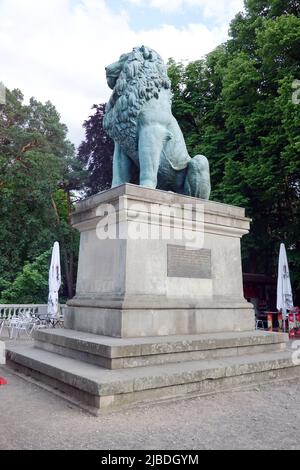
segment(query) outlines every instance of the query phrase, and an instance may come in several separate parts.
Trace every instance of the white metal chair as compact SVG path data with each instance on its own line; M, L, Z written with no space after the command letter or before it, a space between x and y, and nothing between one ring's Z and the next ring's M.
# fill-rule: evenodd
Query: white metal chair
M1 315L0 334L1 334L4 327L7 329L8 333L10 339L17 339L23 330L29 337L35 325L38 321L38 318L36 316L37 308L33 306L13 306L11 307L2 307L0 310Z
M62 306L60 305L59 315L55 316L49 315L47 313L47 305L37 305L32 304L24 305L10 305L0 304L0 336L2 333L4 328L7 329L9 337L12 339L16 339L20 336L22 332L29 336L33 333L34 330L53 327L54 328L58 328L63 327L63 323L64 317L61 310Z
M256 330L263 330L265 329L264 325L264 321L260 319L256 319Z
M16 339L21 336L20 335L23 330L27 335L28 336L30 336L33 327L34 321L31 314L30 310L23 310L21 309L18 313L18 314L13 316L7 323L7 327L9 334L10 339Z

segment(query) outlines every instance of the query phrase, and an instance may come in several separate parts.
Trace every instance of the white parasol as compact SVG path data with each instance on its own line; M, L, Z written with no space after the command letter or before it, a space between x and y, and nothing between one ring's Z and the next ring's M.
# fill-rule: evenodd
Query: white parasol
M61 284L61 275L60 258L60 254L59 243L56 241L53 247L51 262L49 272L49 286L48 309L48 314L52 316L58 316L59 314L58 292L60 288Z
M285 245L281 243L280 249L278 269L277 297L277 307L278 311L282 311L284 320L287 316L287 311L293 309L293 297L290 278L289 269Z

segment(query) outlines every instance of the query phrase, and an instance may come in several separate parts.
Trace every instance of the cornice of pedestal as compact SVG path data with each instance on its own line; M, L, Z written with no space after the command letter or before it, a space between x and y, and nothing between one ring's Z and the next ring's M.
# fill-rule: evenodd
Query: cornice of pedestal
M69 307L81 307L130 310L151 309L167 310L198 309L218 309L222 310L233 309L247 309L254 307L244 299L240 297L227 297L219 296L195 298L186 297L173 297L149 295L127 295L118 296L109 293L105 294L101 294L101 298L96 294L78 295L67 303Z
M74 215L93 209L101 204L112 203L123 196L127 196L131 199L134 199L141 202L146 202L171 205L176 204L205 203L206 208L219 213L220 212L233 216L245 218L245 209L240 207L234 206L212 201L207 201L200 199L174 193L155 189L147 188L131 184L125 184L102 192L77 203Z
M193 226L196 216L200 221L204 219L204 233L211 233L216 235L240 238L249 232L251 219L245 217L245 209L238 207L199 199L158 190L145 188L130 184L126 184L98 194L78 203L72 217L73 226L81 232L96 229L97 225L103 216L104 205L110 205L114 213L111 218L112 225L117 219L117 224L124 223L138 223L150 226L158 225L162 227L168 227L170 218L164 215L157 217L160 212L169 214L167 209L171 208L172 220L172 227L196 232L203 231L203 225L200 229ZM179 208L190 207L192 212L186 214Z

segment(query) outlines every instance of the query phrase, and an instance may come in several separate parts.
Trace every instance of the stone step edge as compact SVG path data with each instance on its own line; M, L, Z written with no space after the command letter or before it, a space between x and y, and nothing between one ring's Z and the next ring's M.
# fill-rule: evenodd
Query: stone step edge
M8 348L7 355L8 362L11 361L65 383L78 389L97 396L108 396L166 387L208 380L212 380L250 374L294 367L291 353L271 353L254 356L242 356L238 358L228 358L220 360L211 360L201 364L194 362L187 362L180 364L172 364L117 371L108 371L98 367L85 364L73 359L65 358L56 354L34 350L34 348L23 348L23 352ZM73 371L78 369L78 364L88 370L92 371L92 375L97 375L97 371L105 371L103 379L84 375L79 375ZM53 365L53 360L62 365L59 367ZM142 369L144 373L137 374Z
M63 330L65 334L58 333L51 330L37 330L34 334L34 339L41 342L47 342L54 345L96 355L110 359L114 359L176 353L191 352L254 346L262 346L274 344L287 343L289 339L287 334L263 332L266 334L257 335L257 332L251 332L247 335L239 333L232 333L232 336L219 334L206 335L184 336L180 337L176 336L171 336L155 338L150 338L147 342L145 337L139 344L139 338L128 340L124 338L123 344L114 344L116 339L112 337L110 345L108 337L100 336L89 333L77 332L74 330ZM103 338L103 342L98 340ZM136 344L131 342L136 340ZM69 332L73 335L68 336ZM78 337L73 336L77 333Z
M96 355L91 352L85 352L78 349L71 349L71 347L64 347L53 344L49 342L41 342L34 340L34 348L54 353L64 357L68 357L86 363L98 366L105 369L112 370L116 370L132 368L153 366L158 365L179 363L183 362L216 360L228 357L237 357L275 352L281 352L286 351L287 347L286 343L273 343L262 345L256 345L231 348L223 348L197 351L173 352L161 354L115 358L110 359L100 355Z

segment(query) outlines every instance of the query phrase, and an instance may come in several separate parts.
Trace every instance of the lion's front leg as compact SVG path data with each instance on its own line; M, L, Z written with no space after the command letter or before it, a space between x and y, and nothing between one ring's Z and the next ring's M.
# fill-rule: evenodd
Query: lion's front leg
M139 153L140 175L140 186L155 188L157 187L157 179L161 155L166 139L165 137L166 133L164 128L159 125L147 125L141 127L139 137Z
M119 186L126 183L130 183L131 180L132 162L122 150L119 144L115 142L115 146L113 160L113 175L112 188Z

